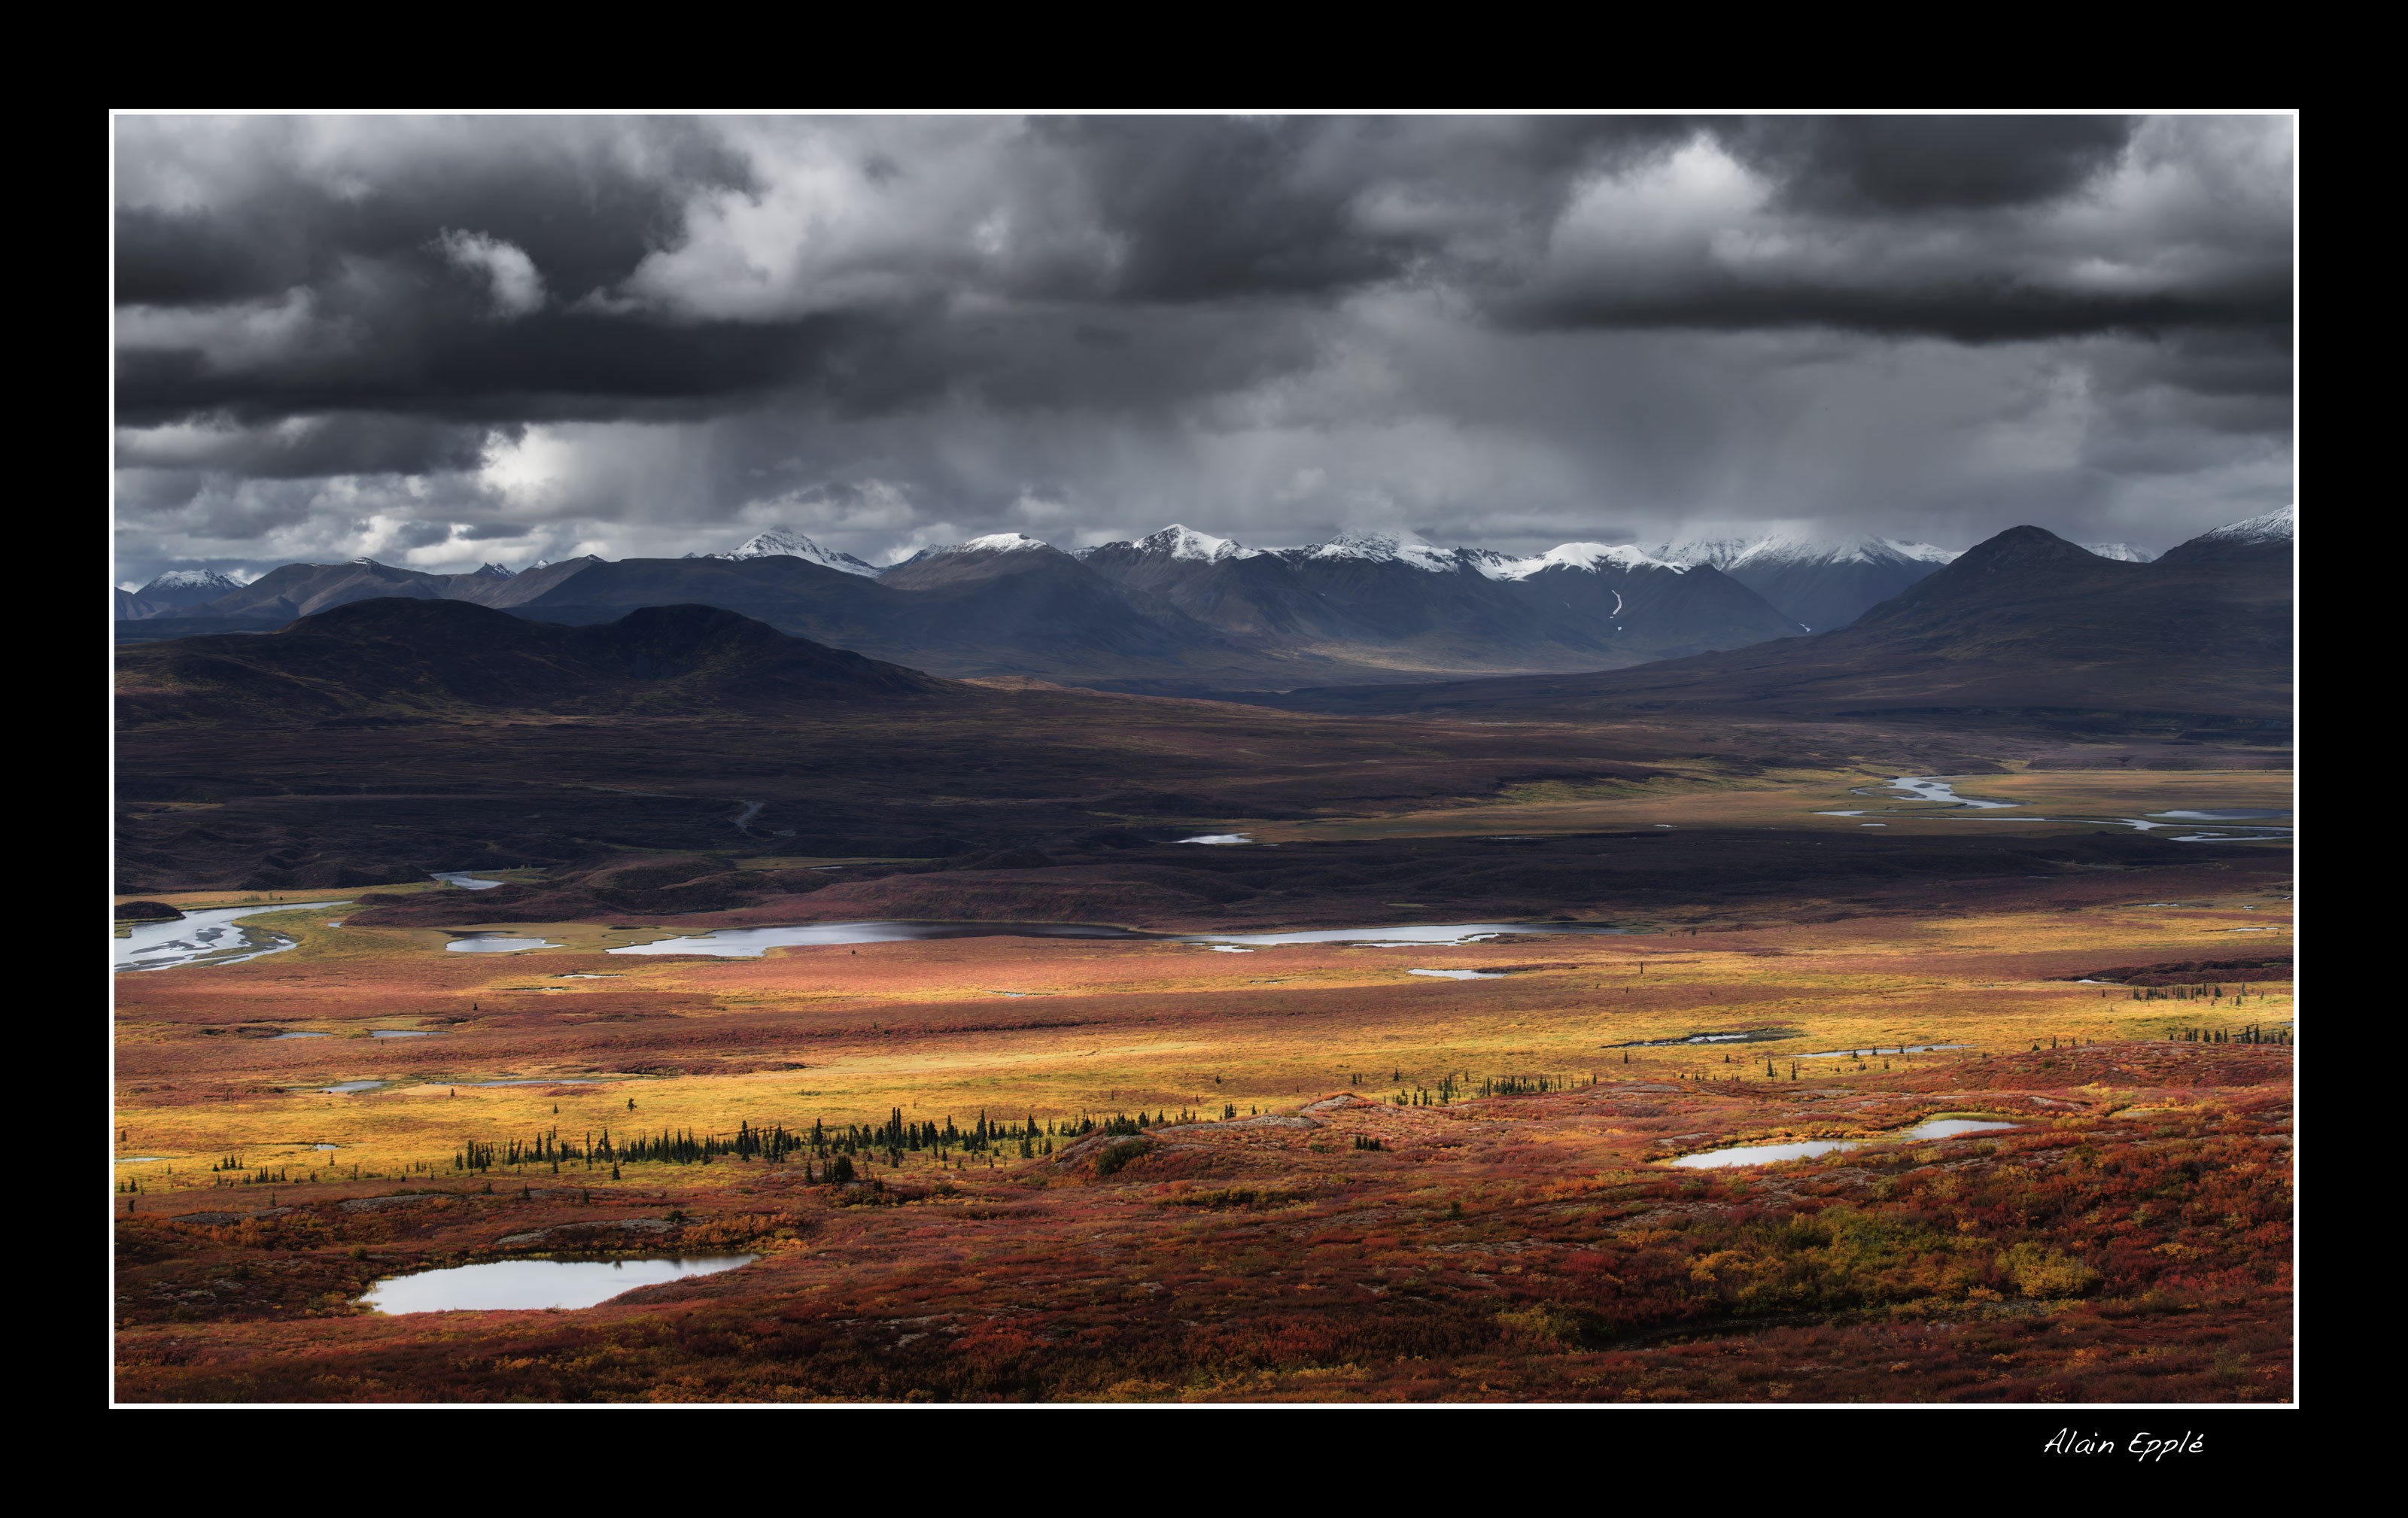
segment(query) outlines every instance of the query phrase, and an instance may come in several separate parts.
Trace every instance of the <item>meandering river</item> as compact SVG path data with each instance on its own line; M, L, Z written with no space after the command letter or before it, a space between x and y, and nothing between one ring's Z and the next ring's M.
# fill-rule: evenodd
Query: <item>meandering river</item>
M124 937L112 937L112 961L114 971L161 970L194 964L222 965L237 963L297 947L296 938L268 929L245 925L247 919L278 913L320 909L339 902L322 901L244 906L188 912L180 921L135 924Z

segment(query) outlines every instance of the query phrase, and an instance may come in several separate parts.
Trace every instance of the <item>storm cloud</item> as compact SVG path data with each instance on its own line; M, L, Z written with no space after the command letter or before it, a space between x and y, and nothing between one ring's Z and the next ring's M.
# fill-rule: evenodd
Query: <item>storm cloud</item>
M120 118L116 123L117 580L187 563L236 569L364 555L439 570L596 551L611 557L717 550L780 523L874 561L982 531L1025 530L1068 546L1140 534L1173 520L1255 543L1292 543L1368 525L1507 549L1782 523L1964 544L2017 522L2157 547L2291 500L2292 121L2283 117L1100 119Z

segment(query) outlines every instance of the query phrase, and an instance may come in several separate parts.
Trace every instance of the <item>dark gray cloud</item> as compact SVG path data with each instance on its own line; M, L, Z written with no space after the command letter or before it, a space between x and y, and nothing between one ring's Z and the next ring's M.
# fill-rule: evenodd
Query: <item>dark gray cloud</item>
M1803 208L1858 214L1985 209L2032 205L2076 193L2117 158L2129 144L2137 122L2128 118L2101 116L1870 117L1766 119L1748 122L1724 136L1736 154L1779 182L1781 202Z
M432 268L429 245L445 227L474 229L524 250L559 287L577 294L611 283L679 230L684 197L699 185L752 188L748 163L704 122L654 117L627 122L521 117L488 121L127 118L119 122L120 204L117 216L116 290L121 304L208 305L275 296L289 289L340 280L345 266L366 261Z
M785 523L867 557L1007 526L1082 542L1182 521L1254 541L1298 541L1344 525L1396 525L1505 547L1780 521L1961 542L2017 520L2158 544L2289 499L2292 123L2286 118L548 119L120 118L116 264L121 580L177 562L252 564L371 552L445 568L513 554L685 552Z

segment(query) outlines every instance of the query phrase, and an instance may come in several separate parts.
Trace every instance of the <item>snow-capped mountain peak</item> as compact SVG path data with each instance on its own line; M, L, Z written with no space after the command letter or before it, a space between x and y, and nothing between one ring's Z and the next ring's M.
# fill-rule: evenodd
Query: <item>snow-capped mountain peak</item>
M964 552L1003 552L1039 550L1050 546L1045 541L1018 532L987 535L970 539L955 547L952 551Z
M138 589L127 587L125 593L130 604L121 608L121 615L137 617L155 615L165 609L196 608L239 589L244 581L207 568L189 567L167 570Z
M1349 530L1305 551L1305 557L1316 559L1358 559L1372 562L1399 562L1428 572L1440 573L1455 570L1460 565L1455 554L1439 549L1412 533L1381 531L1360 532Z
M1944 565L1958 557L1957 551L1917 541L1884 538L1869 535L1821 536L1787 531L1761 537L1702 536L1671 542L1648 551L1656 559L1684 564L1708 566L1727 571L1743 565L1764 569L1795 565L1826 564L1895 565L1915 563Z
M1823 537L1799 534L1779 534L1761 539L1736 555L1721 567L1821 563L1839 564L1927 563L1943 565L1956 559L1958 553L1928 544L1861 535Z
M498 564L488 562L481 565L473 574L480 578L505 580L515 578L515 572Z
M1051 548L1045 541L1021 533L1014 532L986 535L955 544L931 545L888 564L876 572L883 576L910 566L925 565L937 560L971 555L994 555Z
M2091 543L2080 545L2091 553L2112 561L2141 564L2153 562L2157 555L2132 544L2122 542L2103 543Z
M736 559L769 556L794 556L816 559L824 556L824 551L808 537L781 528L773 528L754 536L726 557Z
M222 594L239 588L238 582L219 572L203 568L184 568L166 570L142 588L140 594L166 591L196 591L205 590Z
M1733 536L1699 536L1670 541L1645 551L1650 557L1661 562L1722 569L1760 542L1759 538Z
M873 577L879 572L872 566L849 554L828 551L803 535L779 526L756 535L732 552L688 556L737 561L771 557L796 557L846 573Z
M2200 535L2194 541L2230 542L2276 542L2296 540L2295 505L2286 505L2275 510L2219 527Z
M1483 554L1472 557L1473 566L1491 580L1520 580L1545 570L1559 567L1595 572L1607 568L1629 569L1653 566L1684 574L1691 566L1656 557L1634 546L1590 543L1569 543L1531 557L1518 558Z
M1232 540L1205 534L1174 523L1140 539L1136 546L1146 552L1167 555L1172 559L1210 562L1254 557L1263 551L1247 548Z

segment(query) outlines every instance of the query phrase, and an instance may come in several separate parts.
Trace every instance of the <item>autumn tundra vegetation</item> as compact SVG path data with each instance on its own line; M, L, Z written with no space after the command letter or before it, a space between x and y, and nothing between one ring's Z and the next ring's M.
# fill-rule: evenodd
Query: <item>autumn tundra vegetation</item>
M637 887L631 863L498 871L490 892L402 880L350 890L146 892L183 914L240 906L292 946L255 958L118 976L117 1394L126 1400L838 1399L2285 1401L2291 1392L2291 892L2285 838L2175 842L2054 820L1997 833L1890 797L1876 766L1548 788L1253 822L1251 846L1150 845L1105 860L918 871L896 862L659 852ZM383 1313L361 1300L379 1281L492 1261L749 1257L749 1263L569 1310ZM2023 755L1961 785L2046 816L2120 789L2126 811L2287 795L2287 772L2258 766L2133 773L2048 768ZM745 957L613 952L765 923L873 918L1111 922L1164 937L983 936L792 946ZM1525 932L1430 942L1238 940L1354 920L1367 886L1395 901L1377 921L1446 923L1514 912ZM1541 921L1513 893L1560 877L1573 852L1641 855L1653 894L1596 857L1593 890ZM607 899L722 877L720 910L678 915ZM1828 851L1834 866L1801 889L1785 859ZM1701 1165L1720 1149L1783 1145L1761 1164ZM542 948L462 953L480 932ZM1867 812L1899 849L1863 856ZM832 865L803 895L776 877Z

